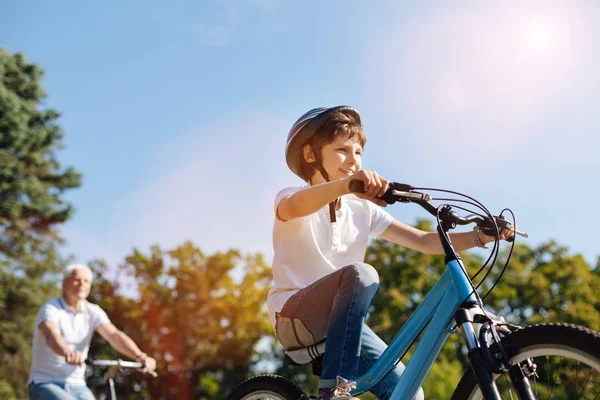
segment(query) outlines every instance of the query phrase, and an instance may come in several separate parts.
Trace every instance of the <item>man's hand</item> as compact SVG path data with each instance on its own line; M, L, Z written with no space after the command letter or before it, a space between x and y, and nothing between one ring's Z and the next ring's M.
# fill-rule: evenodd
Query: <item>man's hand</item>
M371 201L376 204L384 207L388 205L386 202L378 198L384 195L389 186L389 181L378 175L376 171L372 170L361 170L345 179L347 186L353 180L358 180L363 182L365 193L352 193L359 197Z
M144 372L149 371L154 371L156 368L156 361L154 358L147 356L144 352L137 360L142 364Z
M69 350L65 352L64 356L67 363L73 365L83 365L85 361L85 357L84 357L83 353Z

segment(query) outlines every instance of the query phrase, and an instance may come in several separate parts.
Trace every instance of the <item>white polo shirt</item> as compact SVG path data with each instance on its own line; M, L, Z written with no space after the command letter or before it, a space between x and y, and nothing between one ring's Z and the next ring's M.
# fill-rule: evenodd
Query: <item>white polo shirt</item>
M48 346L39 327L42 322L49 321L57 323L60 329L63 338L71 350L83 353L84 357L87 357L90 342L94 332L99 326L110 323L108 316L100 307L85 300L82 301L78 312L66 303L63 297L57 297L46 302L40 309L35 324L33 339L31 372L29 382L34 381L35 383L54 382L67 383L73 385L85 385L85 365L79 366L67 364L65 358L57 354Z
M284 222L275 217L273 232L274 257L273 264L273 285L268 294L267 305L271 322L275 328L275 313L280 312L287 300L298 291L334 271L355 262L364 262L365 254L370 236L376 237L382 234L395 219L381 207L367 200L361 199L354 195L346 195L342 197L340 210L336 212L337 222L331 224L328 205L310 215ZM290 196L303 188L291 187L280 191L275 198L275 212L280 201L285 197Z

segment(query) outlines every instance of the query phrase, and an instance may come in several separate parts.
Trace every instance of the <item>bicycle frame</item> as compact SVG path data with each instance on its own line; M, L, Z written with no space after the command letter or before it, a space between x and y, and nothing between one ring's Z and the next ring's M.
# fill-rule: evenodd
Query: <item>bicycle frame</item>
M465 299L473 297L471 287L462 263L458 260L452 260L446 266L446 271L438 281L394 338L377 362L364 374L357 378L357 390L362 392L367 390L383 379L388 372L393 369L397 360L409 347L428 323L429 325L406 367L392 395L390 400L410 399L414 397L425 378L447 338L452 331L453 318L458 309Z
M446 270L415 311L392 340L382 355L372 367L364 374L357 378L357 385L356 392L363 392L368 390L384 378L388 372L394 368L397 360L403 355L424 329L424 333L405 369L390 399L395 400L413 399L423 382L447 338L453 331L454 318L461 306L467 303L475 304L483 309L482 301L474 290L470 279L459 256L455 253L449 238L445 233L450 229L438 226L438 230L446 255ZM477 369L476 373L482 374L484 383L482 389L485 398L500 398L490 372L482 365L476 365ZM470 340L467 334L467 344L470 350L479 345L473 333ZM471 322L466 323L472 327Z

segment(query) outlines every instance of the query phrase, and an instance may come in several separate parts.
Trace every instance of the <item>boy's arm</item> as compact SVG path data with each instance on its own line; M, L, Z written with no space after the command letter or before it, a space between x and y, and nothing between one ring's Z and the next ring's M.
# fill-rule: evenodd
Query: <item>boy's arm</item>
M437 232L426 232L410 226L396 220L393 220L389 227L379 236L384 239L391 242L420 252L426 254L445 254ZM477 246L474 240L478 232L455 232L448 234L456 251L461 251L472 248ZM479 240L484 244L491 242L494 238L480 232L478 235ZM502 232L499 238L505 239L509 236L508 232Z
M349 193L348 184L345 179L325 183L307 187L302 189L288 197L284 197L279 203L277 207L277 215L280 220L286 221L306 216L316 212L335 199L341 196Z
M280 200L277 206L277 216L281 221L286 221L306 216L316 212L335 199L339 197L350 193L349 186L350 181L354 180L358 180L362 181L367 191L361 194L353 193L359 197L369 200L378 205L384 206L387 204L378 198L384 194L388 186L388 181L378 176L375 171L362 170L347 178L307 187L302 189L290 196Z

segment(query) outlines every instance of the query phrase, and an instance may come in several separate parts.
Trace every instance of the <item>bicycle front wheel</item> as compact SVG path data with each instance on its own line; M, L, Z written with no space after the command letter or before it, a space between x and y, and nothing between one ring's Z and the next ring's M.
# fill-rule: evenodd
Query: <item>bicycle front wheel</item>
M533 394L539 399L567 400L572 399L600 399L600 334L587 328L568 324L540 324L521 329L502 338L502 343L514 365L527 363L528 358L532 360L536 368L525 368L531 375L529 379ZM452 400L478 400L483 398L472 371L470 367L459 383L453 395ZM503 399L515 399L519 398L507 373L493 376Z

